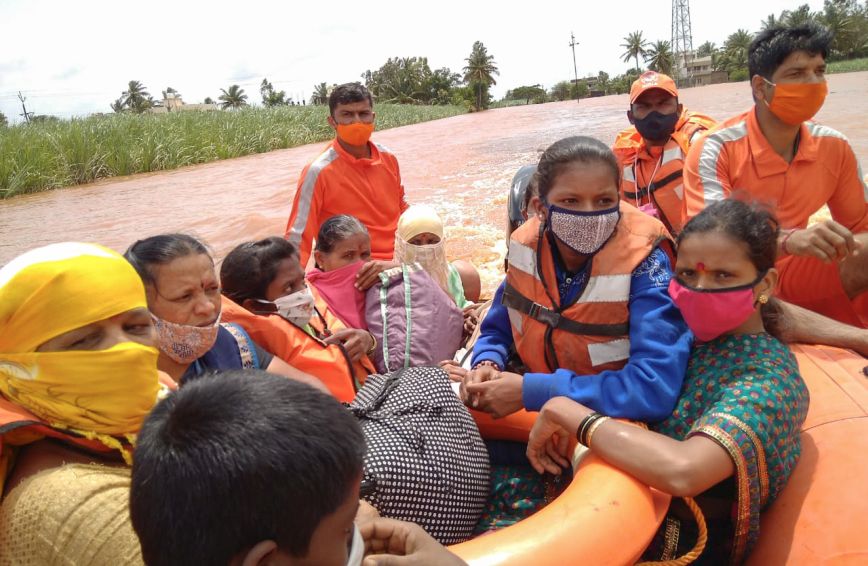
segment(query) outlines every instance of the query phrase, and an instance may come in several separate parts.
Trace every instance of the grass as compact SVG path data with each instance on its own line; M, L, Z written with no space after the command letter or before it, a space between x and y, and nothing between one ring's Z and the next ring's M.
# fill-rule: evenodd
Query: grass
M854 59L841 61L828 62L827 66L827 73L842 73L853 72L868 71L868 58L862 58L858 59Z
M164 170L329 140L334 134L327 124L327 106L296 106L277 108L248 108L237 111L184 112L156 115L118 114L0 128L0 199L72 185L87 183L103 178ZM466 111L458 106L417 106L377 104L377 129L385 129L453 116Z

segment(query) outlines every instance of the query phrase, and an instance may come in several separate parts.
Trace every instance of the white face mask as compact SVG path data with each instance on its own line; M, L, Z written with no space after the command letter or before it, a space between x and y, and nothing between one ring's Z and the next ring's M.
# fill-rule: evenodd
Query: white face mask
M347 566L361 566L364 555L365 548L364 541L357 526L354 524L353 528L354 530L352 544L349 551L347 563Z
M308 287L306 286L301 290L279 298L274 301L279 314L297 326L303 327L309 323L314 314L314 307L315 301Z

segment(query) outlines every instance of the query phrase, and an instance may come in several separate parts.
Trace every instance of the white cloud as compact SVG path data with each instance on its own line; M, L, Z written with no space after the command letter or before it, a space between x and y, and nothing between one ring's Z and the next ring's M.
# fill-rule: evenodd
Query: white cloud
M501 70L493 93L500 97L507 89L526 84L550 85L573 76L572 54L568 45L571 30L579 43L576 54L580 76L604 70L615 76L630 65L621 61L623 36L640 29L649 40L669 39L671 3L663 0L639 1L487 3L447 0L436 3L398 1L364 2L333 1L324 3L259 1L242 3L217 1L138 4L97 0L85 2L5 0L0 7L0 111L15 121L21 111L16 92L26 93L29 111L65 116L109 110L109 104L118 97L129 80L139 80L156 96L169 85L177 89L189 103L216 96L231 84L238 83L258 102L258 85L264 76L292 96L309 98L314 85L323 81L335 83L357 80L366 69L376 69L391 56L427 56L432 68L447 67L460 72L475 40L482 40ZM797 7L799 0L781 0L712 2L695 0L691 8L694 46L708 40L721 44L728 34L741 27L755 32L766 15ZM821 0L808 2L815 11L822 7Z

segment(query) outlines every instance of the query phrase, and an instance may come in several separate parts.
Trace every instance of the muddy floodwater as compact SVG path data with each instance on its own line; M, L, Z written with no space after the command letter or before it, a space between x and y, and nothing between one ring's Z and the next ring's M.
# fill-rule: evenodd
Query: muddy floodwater
M284 233L298 176L304 165L319 153L322 143L169 171L107 180L92 184L0 201L0 266L27 249L53 242L70 240L99 242L121 251L138 238L171 231L184 231L205 239L219 258L239 242ZM429 203L440 211L446 222L451 257L469 259L481 268L486 289L491 291L501 275L506 198L511 178L521 165L537 162L540 151L553 142L568 135L589 134L611 144L616 133L626 126L627 94L585 100L514 107L472 114L374 133L374 139L390 148L398 156L409 203ZM868 167L868 72L829 76L830 94L816 119L844 133L849 139L861 163ZM752 103L747 82L683 89L680 97L685 106L722 120L748 109Z

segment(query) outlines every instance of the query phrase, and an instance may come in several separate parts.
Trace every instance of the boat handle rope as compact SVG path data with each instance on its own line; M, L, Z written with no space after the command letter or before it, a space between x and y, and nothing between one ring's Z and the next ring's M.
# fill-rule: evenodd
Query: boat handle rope
M692 549L680 557L672 560L658 561L648 561L639 563L635 566L684 566L690 564L700 557L706 546L707 540L707 525L703 513L692 497L682 497L683 500L692 513L697 523L698 529L698 535L696 543Z

